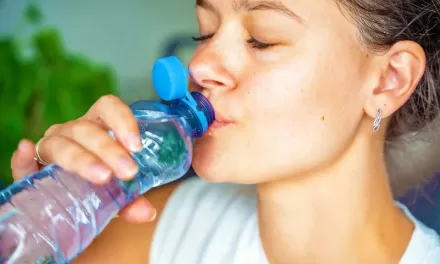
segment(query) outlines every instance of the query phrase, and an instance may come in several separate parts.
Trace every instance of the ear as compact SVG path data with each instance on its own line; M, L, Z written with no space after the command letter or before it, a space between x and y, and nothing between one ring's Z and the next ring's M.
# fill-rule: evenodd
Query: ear
M364 110L370 117L375 118L377 110L380 108L382 111L382 117L388 117L398 110L410 97L416 88L422 77L425 71L426 63L426 57L423 48L417 43L410 41L400 41L392 46L389 51L379 57L378 70L374 77L376 78L375 87L371 87L371 91L368 91L366 104Z

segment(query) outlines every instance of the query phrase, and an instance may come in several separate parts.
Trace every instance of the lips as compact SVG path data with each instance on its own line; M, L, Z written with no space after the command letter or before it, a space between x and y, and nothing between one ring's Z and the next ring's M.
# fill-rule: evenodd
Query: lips
M209 128L208 131L209 132L211 133L215 131L216 130L223 128L232 124L234 122L226 119L216 118L216 119Z
M216 128L220 128L226 126L230 124L230 122L224 122L215 120L211 126L211 127Z
M212 132L215 130L225 127L234 123L235 122L231 119L226 117L220 113L216 111L218 108L214 106L216 105L215 102L213 102L212 98L209 97L209 95L204 95L210 103L212 105L214 114L213 117L215 116L215 120L213 122L209 127L207 132ZM193 84L198 86L198 88L203 89L203 88L199 86L195 83L196 84Z

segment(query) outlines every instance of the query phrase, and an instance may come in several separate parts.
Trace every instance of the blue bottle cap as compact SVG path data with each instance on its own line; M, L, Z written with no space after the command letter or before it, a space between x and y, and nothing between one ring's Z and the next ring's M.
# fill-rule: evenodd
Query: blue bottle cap
M152 74L152 79L155 90L159 96L162 100L169 101L184 97L186 96L188 88L188 77L189 73L188 71L177 57L173 56L162 58L156 61L153 67Z
M189 71L184 66L178 58L174 56L158 59L153 66L152 79L154 87L157 93L162 100L167 101L176 108L180 108L183 105L191 114L189 119L196 120L199 125L193 132L193 137L200 137L205 132L215 119L214 109L206 97L199 93L194 92L190 93L188 90L188 81Z

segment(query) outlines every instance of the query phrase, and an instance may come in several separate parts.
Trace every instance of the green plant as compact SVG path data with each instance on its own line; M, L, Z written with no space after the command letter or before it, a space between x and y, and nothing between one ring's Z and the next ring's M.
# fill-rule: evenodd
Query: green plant
M28 38L23 39L19 33L11 34L0 38L0 136L1 140L0 163L0 183L7 184L12 182L10 163L10 158L20 139L27 138L35 141L39 139L50 125L74 119L85 113L90 106L101 96L105 94L115 94L116 90L113 72L109 67L98 65L84 57L70 52L65 48L61 36L55 28L43 26L43 17L37 5L31 2L24 11L24 25L27 29L31 28L35 32Z

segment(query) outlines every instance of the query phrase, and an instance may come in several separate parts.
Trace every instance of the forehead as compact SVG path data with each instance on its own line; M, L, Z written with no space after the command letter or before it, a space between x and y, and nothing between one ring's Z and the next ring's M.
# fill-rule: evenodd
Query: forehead
M358 36L359 31L356 25L353 21L338 4L340 0L196 0L197 5L202 9L212 10L219 16L223 16L227 17L232 12L239 13L245 11L261 10L265 11L270 10L290 16L301 22L302 27L298 27L301 35L308 37L300 39L311 45L310 41L314 42L318 42L326 46L348 46L361 49ZM291 28L289 23L279 22L280 20L274 19L266 22L272 27L278 27L278 32L286 32L286 34L291 34L292 38L296 38L295 30L285 30L286 27ZM211 19L208 15L203 21L207 21ZM226 19L221 21L228 21Z
M230 10L235 12L261 10L270 10L280 12L296 18L296 19L304 21L309 20L318 22L329 19L333 20L343 16L337 2L339 0L219 0L196 0L196 6L201 7L205 9L218 11L223 10Z
M269 10L278 12L288 16L297 20L303 23L303 18L297 14L294 10L285 5L282 1L266 0L232 0L229 4L233 11L238 13L244 11L248 11ZM210 0L197 0L197 6L207 9L215 10L216 7L212 4L211 4ZM228 0L223 3L227 4Z

